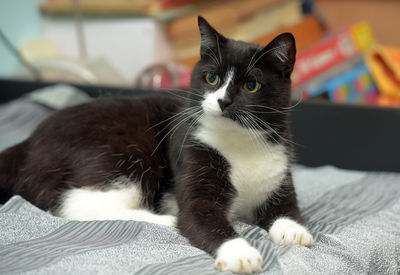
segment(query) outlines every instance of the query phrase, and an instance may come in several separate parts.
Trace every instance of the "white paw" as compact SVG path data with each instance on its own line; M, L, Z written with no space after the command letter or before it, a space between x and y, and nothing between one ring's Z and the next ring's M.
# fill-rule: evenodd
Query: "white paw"
M158 224L172 227L176 227L177 225L177 218L176 216L168 215L157 215L157 217L151 222Z
M255 272L261 271L262 262L262 258L258 250L248 244L246 240L242 238L237 238L232 240L227 241L220 246L217 251L215 264L217 268L221 271L229 271L235 273L245 273L249 274Z
M293 245L297 244L307 246L311 246L314 242L312 235L308 231L305 227L292 220L288 218L279 218L274 222L269 231L269 235L273 242L277 243L275 244Z

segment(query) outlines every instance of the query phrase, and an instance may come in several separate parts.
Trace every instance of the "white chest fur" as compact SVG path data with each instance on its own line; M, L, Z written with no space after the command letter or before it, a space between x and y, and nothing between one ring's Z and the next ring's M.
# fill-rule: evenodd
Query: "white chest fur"
M222 118L205 116L201 121L201 125L195 133L195 137L202 142L219 151L228 161L231 167L229 176L231 182L237 191L237 195L233 200L230 210L230 220L239 219L245 221L251 222L253 218L254 209L265 201L280 185L285 175L288 165L288 158L284 146L277 144L267 143L263 145L257 141L250 131L229 120Z

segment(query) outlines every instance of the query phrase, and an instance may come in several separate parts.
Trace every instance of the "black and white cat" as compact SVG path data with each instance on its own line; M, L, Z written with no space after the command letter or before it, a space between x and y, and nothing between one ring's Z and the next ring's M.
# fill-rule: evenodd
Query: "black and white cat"
M193 69L190 92L171 95L164 93L139 97L117 97L97 100L60 111L45 120L27 140L2 152L0 156L0 195L4 199L18 193L37 206L65 218L75 220L130 220L143 221L178 227L180 231L191 243L216 257L216 266L219 270L240 273L249 273L261 271L262 258L259 252L235 232L231 223L238 220L257 225L267 230L272 241L279 244L292 244L311 245L314 240L302 223L290 172L291 146L288 117L290 94L290 77L295 61L295 41L290 33L281 34L265 47L225 38L211 27L203 18L199 16L199 26L201 34L201 59Z

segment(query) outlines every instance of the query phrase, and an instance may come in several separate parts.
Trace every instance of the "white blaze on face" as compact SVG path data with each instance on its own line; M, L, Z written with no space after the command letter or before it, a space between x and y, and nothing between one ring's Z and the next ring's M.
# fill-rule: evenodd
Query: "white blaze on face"
M234 70L232 69L228 71L226 75L224 84L217 90L213 92L208 92L205 97L204 101L202 103L202 107L205 114L214 115L221 115L222 111L218 103L218 100L221 99L223 100L225 96L229 85L233 79L234 74Z

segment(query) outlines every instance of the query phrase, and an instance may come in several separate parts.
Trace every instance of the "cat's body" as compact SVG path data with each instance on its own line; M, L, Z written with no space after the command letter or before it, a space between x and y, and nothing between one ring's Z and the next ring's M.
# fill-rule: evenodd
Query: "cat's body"
M193 70L190 94L164 95L160 94L134 98L114 98L98 100L58 112L41 124L28 140L7 150L0 155L0 191L4 194L19 194L41 208L70 219L83 220L119 219L146 221L167 225L177 225L181 232L194 245L216 256L216 266L221 270L250 273L261 270L262 259L258 251L237 235L232 226L232 222L238 220L257 225L269 231L272 240L277 243L310 245L314 240L303 226L296 222L302 222L290 173L291 146L287 115L290 91L290 73L293 67L295 50L293 36L286 34L277 38L266 47L225 39L200 17L199 24L202 35L201 59Z

